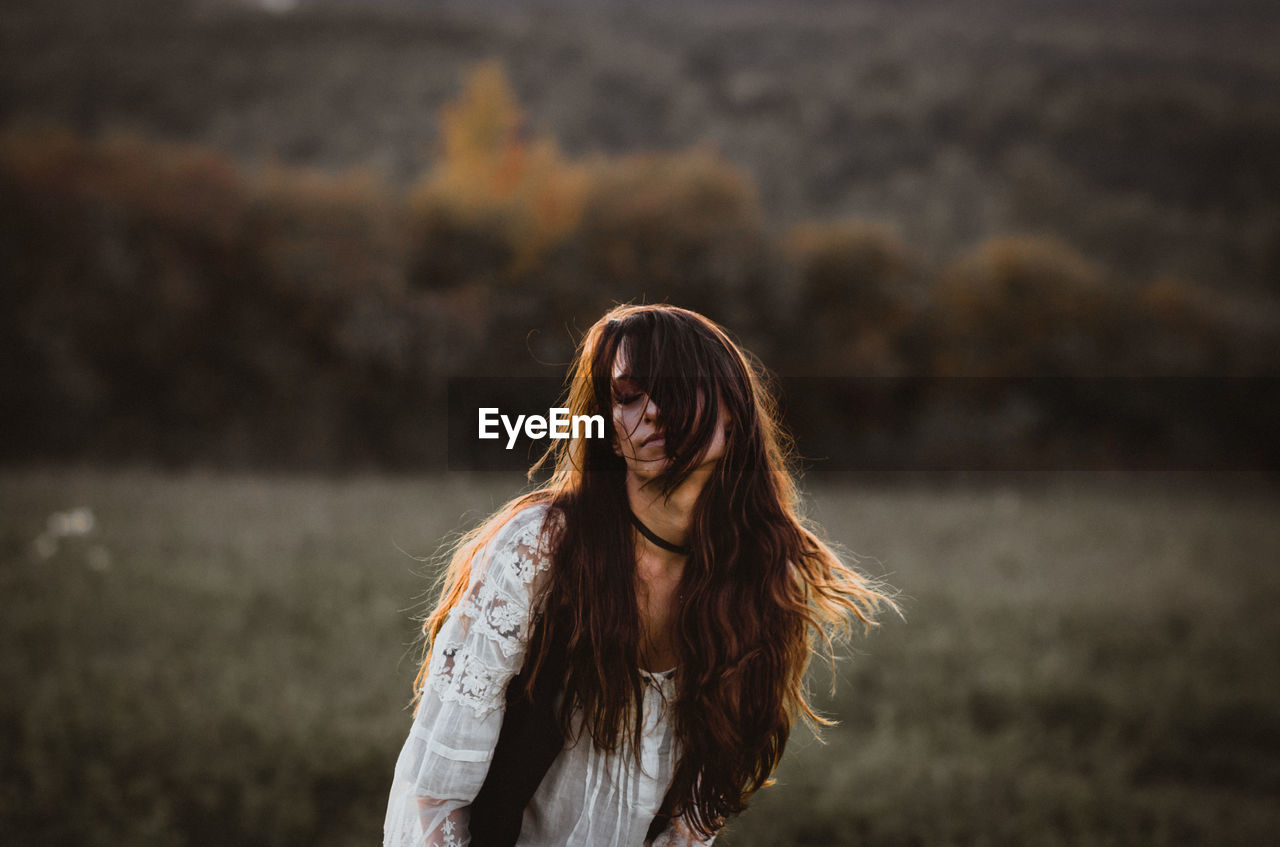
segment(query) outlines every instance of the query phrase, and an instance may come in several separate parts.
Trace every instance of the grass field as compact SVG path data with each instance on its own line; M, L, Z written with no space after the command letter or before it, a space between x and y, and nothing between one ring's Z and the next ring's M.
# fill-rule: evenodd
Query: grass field
M838 694L826 697L827 674L813 676L826 712L842 721L818 744L800 729L773 786L721 838L724 845L1264 844L1280 827L1280 494L1254 484L1155 475L1121 480L1087 476L959 482L810 480L814 518L902 591L907 621L889 620L838 663ZM407 699L415 665L413 613L428 584L428 567L414 560L515 491L521 481L504 476L342 479L59 470L11 472L0 477L0 826L6 844L147 845L352 845L377 843L392 763L408 724Z

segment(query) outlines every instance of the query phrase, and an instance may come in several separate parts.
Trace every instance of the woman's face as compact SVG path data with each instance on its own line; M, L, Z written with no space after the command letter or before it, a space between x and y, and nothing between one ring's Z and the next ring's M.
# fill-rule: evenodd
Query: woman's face
M626 461L629 473L647 479L657 476L666 469L670 461L666 448L665 434L658 425L659 409L654 402L629 375L629 367L623 349L619 351L614 363L612 385L613 401L612 406L614 429L616 435L615 452ZM721 400L717 425L712 439L697 463L697 468L710 467L724 455L726 447L727 410Z

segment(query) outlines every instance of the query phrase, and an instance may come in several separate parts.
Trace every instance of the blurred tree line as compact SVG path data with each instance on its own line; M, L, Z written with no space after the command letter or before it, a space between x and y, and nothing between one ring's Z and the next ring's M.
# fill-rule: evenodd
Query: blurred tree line
M208 145L249 163L273 155L288 163L334 171L374 163L396 183L415 179L427 163L441 105L453 97L461 72L486 57L501 56L532 123L553 133L569 156L681 149L700 139L751 175L774 225L850 217L887 219L931 265L943 262L985 238L1012 231L1051 234L1126 276L1173 275L1211 288L1276 298L1280 281L1280 115L1275 106L1280 5L1247 0L1133 0L1121 4L1017 0L912 0L893 3L792 0L639 3L574 0L529 4L492 0L46 0L8 5L0 19L0 125L35 114L89 135L123 125L157 138Z
M1165 462L1275 468L1277 321L1265 312L1226 304L1186 279L1125 279L1053 240L1015 236L990 239L938 266L884 226L853 220L813 221L779 232L769 227L754 181L709 149L570 158L549 138L530 132L501 66L489 62L473 71L461 96L441 112L441 154L405 187L360 168L336 174L270 164L249 166L204 146L179 146L119 132L92 139L54 126L11 128L0 135L0 366L8 399L0 457L9 464L48 459L303 467L419 468L441 465L447 376L561 376L579 333L615 302L670 302L703 312L726 326L783 378L784 405L803 454L857 467L1151 466Z

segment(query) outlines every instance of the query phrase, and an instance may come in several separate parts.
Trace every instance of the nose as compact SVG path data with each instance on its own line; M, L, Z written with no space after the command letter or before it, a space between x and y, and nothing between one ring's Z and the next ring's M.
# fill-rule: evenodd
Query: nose
M652 398L646 397L646 403L643 411L645 423L652 423L656 422L658 415L658 407Z

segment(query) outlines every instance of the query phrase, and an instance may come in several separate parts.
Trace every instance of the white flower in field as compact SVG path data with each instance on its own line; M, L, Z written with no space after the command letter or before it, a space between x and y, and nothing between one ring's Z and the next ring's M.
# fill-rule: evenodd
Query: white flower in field
M103 545L95 545L87 552L87 561L89 568L97 572L104 572L110 568L111 564L111 556L109 551Z
M50 515L47 522L48 533L55 537L77 537L86 535L93 531L95 524L95 517L91 509L87 507L79 507L65 512L56 512Z
M33 547L34 551L37 557L42 560L47 560L56 554L58 547L57 538L49 533L43 533L34 540Z

